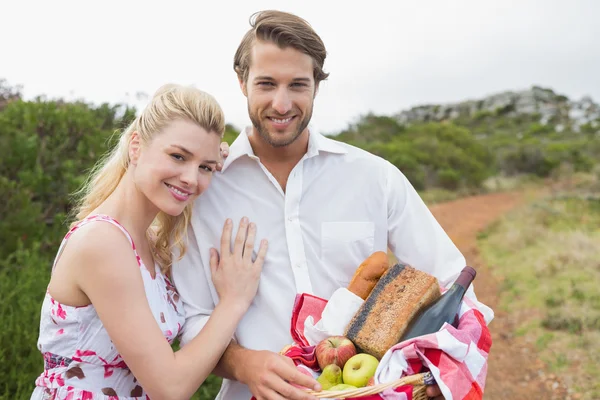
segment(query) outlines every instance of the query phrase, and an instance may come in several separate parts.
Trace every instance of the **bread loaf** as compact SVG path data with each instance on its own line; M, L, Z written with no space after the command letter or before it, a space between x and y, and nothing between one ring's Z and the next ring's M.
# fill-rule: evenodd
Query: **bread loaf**
M382 275L386 272L389 267L389 262L388 255L382 251L372 253L367 259L366 258L356 270L348 286L348 290L365 300L366 300L372 290L375 286Z
M426 273L401 264L395 264L381 277L366 300L357 312L347 327L345 334L356 346L360 351L370 354L380 359L391 346L396 345L413 318L420 310L430 304L441 296L440 288L436 278Z

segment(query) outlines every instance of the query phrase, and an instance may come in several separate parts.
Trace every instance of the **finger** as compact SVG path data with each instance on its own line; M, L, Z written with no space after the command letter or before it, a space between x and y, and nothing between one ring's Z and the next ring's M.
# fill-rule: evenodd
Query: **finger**
M267 391L266 389L264 395L260 397L260 400L286 400L286 398L280 395L280 394L273 390L268 389Z
M231 245L232 223L231 219L227 218L225 222L221 238L221 257L225 258L231 255Z
M262 268L266 255L266 254L268 247L268 241L264 238L261 242L256 258L254 262L254 265L260 268Z
M245 242L243 256L244 261L248 263L252 263L252 256L254 248L254 243L256 232L256 226L254 223L250 223L248 229L248 233Z
M441 396L441 390L440 390L438 385L429 385L428 387L427 385L426 393L428 397L434 397Z
M220 145L220 149L221 155L224 159L225 158L229 155L229 144L226 142L222 142Z
M303 389L292 386L292 384L285 381L280 378L269 382L269 386L273 388L277 394L288 400L313 400L316 398L308 393ZM303 377L311 379L309 377L300 373ZM308 386L310 388L314 385L310 385ZM300 385L303 387L307 387L304 385Z
M282 371L281 376L287 381L294 384L317 391L321 391L321 385L313 378L300 372L292 360L288 357L284 357L287 365ZM306 398L312 398L310 395Z
M223 164L219 162L215 165L217 166L215 167L217 171L222 171Z
M218 268L219 262L219 256L217 250L211 247L210 252L210 266L211 272L213 276L216 274Z
M248 227L248 217L243 217L240 222L240 223L234 244L233 255L237 258L242 259L243 250L246 239Z

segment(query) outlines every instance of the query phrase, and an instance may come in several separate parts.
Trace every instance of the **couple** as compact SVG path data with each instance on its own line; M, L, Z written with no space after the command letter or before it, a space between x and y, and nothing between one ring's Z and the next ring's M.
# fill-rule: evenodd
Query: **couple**
M444 232L403 174L388 162L359 149L325 137L309 126L314 101L320 82L329 76L322 69L327 52L320 38L304 20L285 12L269 11L256 14L234 57L234 68L247 101L252 127L241 132L221 165L220 143L224 130L224 114L212 96L195 89L171 85L161 87L141 113L123 133L117 146L89 179L77 210L76 220L60 246L42 308L38 346L45 359L44 372L38 377L32 399L189 399L211 372L224 378L220 399L313 399L294 384L319 390L318 382L296 370L292 360L277 353L290 342L290 317L296 293L308 292L327 299L337 288L346 287L357 266L374 251L391 249L399 260L436 276L447 287L466 265L464 258ZM180 335L183 348L173 353L170 343ZM438 387L427 387L430 397L441 396ZM471 288L467 295L476 298Z

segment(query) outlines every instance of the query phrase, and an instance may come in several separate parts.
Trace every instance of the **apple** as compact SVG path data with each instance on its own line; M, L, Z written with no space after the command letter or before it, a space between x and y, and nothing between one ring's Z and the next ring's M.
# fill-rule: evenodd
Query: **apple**
M346 363L343 369L343 382L358 388L366 386L369 381L374 375L379 364L378 358L366 353L359 353L350 358Z
M320 369L323 370L327 365L334 364L338 365L342 369L346 362L353 356L357 354L357 351L355 346L351 340L343 336L332 336L326 339L325 339L318 343L315 352Z

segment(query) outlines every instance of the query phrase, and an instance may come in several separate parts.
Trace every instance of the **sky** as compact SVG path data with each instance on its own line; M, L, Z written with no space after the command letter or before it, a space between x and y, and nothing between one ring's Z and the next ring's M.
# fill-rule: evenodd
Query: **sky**
M141 108L145 104L136 93L151 95L160 85L169 82L192 85L214 95L223 108L228 122L240 128L249 123L246 100L241 93L232 65L233 56L242 37L249 27L249 17L254 12L265 9L277 9L294 13L306 19L323 39L328 52L324 68L331 76L322 83L316 99L312 122L322 132L331 134L341 131L365 114L391 115L417 105L453 102L477 98L507 90L522 90L537 85L550 88L573 99L589 96L600 102L600 0L449 1L399 0L338 1L330 0L275 1L259 0L168 1L107 0L100 2L57 0L52 1L0 0L2 19L0 27L0 77L12 85L22 85L26 99L41 95L83 100L93 103L127 103Z

